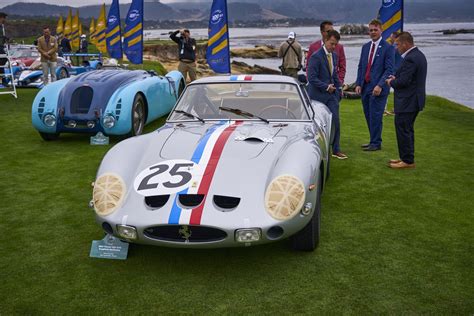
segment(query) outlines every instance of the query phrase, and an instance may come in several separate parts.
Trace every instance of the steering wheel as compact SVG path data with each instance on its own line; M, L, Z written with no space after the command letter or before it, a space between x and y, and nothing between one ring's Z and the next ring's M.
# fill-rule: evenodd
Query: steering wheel
M297 119L296 115L286 107L281 105L270 105L264 108L256 115L261 116L262 116L263 113L268 110L274 108L282 109L286 112L290 114L292 119Z

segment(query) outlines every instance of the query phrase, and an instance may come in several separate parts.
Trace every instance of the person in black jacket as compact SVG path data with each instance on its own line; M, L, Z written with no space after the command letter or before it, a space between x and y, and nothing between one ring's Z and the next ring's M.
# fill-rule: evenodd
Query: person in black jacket
M407 32L402 32L396 39L397 48L403 59L399 67L394 76L390 76L385 82L394 89L394 102L395 124L399 154L400 159L390 160L389 165L393 169L415 168L414 155L414 122L419 112L423 110L425 104L426 92L427 62L425 55L414 45L414 41L412 35Z
M185 81L189 72L190 81L194 81L196 78L196 40L190 37L190 32L187 28L182 30L178 30L170 34L171 41L172 40L178 44L179 61L178 70L183 74ZM177 37L178 32L181 36Z
M3 12L0 12L0 55L6 54L6 50L5 47L7 44L8 40L5 34L5 32L4 23L7 16L7 14ZM2 85L5 86L8 84L6 78L4 77L5 69L6 68L4 68L7 63L8 59L6 58L1 58L0 56L0 77Z

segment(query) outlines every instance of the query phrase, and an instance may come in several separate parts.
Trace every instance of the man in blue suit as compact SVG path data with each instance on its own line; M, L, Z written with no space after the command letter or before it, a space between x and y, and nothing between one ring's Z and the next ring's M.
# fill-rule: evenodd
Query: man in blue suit
M368 151L375 151L381 149L382 139L382 129L383 115L390 88L386 85L385 81L393 72L395 51L393 47L382 38L382 24L379 20L375 19L369 23L369 33L371 40L362 47L358 68L358 73L356 83L356 93L361 94L362 100L363 108L369 131L370 137L370 143L362 145L363 150Z
M396 38L397 48L403 59L399 68L394 76L392 76L386 81L388 85L394 88L394 100L395 124L399 154L400 159L390 160L389 165L393 169L415 168L414 155L414 123L419 111L423 110L425 104L426 92L427 62L425 55L414 45L414 41L412 35L407 32L403 32Z
M312 54L308 63L308 67L307 71L308 77L308 93L311 99L324 103L328 107L332 114L332 122L335 127L335 132L332 147L332 157L339 159L345 159L349 158L345 154L341 152L339 143L340 139L339 103L341 96L341 85L338 78L337 67L337 56L334 51L340 39L340 35L337 31L332 30L328 31L324 40L324 44L316 53Z

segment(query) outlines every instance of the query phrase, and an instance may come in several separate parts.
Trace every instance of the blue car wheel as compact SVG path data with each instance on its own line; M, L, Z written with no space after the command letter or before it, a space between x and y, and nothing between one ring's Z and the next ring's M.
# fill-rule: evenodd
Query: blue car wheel
M59 133L49 133L39 132L40 136L46 141L53 141L59 139Z
M134 136L141 135L143 131L146 121L146 108L144 99L142 95L141 94L137 94L134 99L132 109L132 128L130 134L132 136Z

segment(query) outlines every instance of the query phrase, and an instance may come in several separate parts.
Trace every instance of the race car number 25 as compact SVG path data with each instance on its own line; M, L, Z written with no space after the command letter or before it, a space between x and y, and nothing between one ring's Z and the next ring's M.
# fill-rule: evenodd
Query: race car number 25
M197 166L194 162L186 160L168 160L152 165L141 172L136 178L134 182L134 187L137 193L145 196L177 193L190 186Z

